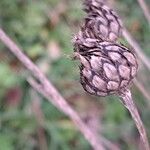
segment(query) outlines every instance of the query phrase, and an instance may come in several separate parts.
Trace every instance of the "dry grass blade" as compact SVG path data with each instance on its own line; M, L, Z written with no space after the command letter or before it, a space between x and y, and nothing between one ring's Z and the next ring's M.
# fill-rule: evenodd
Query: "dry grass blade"
M138 2L141 7L146 18L150 26L150 14L149 9L145 1L143 0L138 0Z
M104 144L109 150L120 150L120 148L116 145L108 140L102 137L101 136L101 140Z
M130 33L125 29L123 31L123 35L124 37L128 42L134 49L136 52L138 56L149 70L150 70L150 61L148 57L143 53L142 49L139 45L134 39Z
M140 90L143 95L147 100L147 103L150 108L150 96L148 92L142 84L136 79L134 81L135 86Z
M68 116L70 116L71 117L73 121L80 130L83 134L84 132L84 137L85 135L86 139L90 140L91 145L93 146L94 150L104 150L106 149L102 146L101 142L102 141L98 139L93 132L90 132L93 130L89 130L89 128L87 126L81 119L75 111L73 111L73 109L67 106L66 107L65 105L64 110L65 108L68 114ZM33 88L47 98L49 102L50 101L51 103L51 97L49 92L45 91L41 85L37 83L34 79L30 78L29 77L28 81Z
M40 84L35 83L37 82L33 82L31 83L33 87L46 97L49 101L61 111L67 115L75 124L76 126L84 136L89 142L93 148L93 149L98 150L103 150L105 149L102 145L100 140L96 138L92 132L87 126L81 119L78 114L74 111L64 98L61 96L57 90L45 76L37 66L25 55L22 51L7 35L0 27L0 39L9 49L24 65L33 75L40 83Z
M121 102L123 102L124 106L128 109L136 125L141 137L142 143L143 141L143 146L145 150L149 150L150 149L149 146L148 138L147 137L145 128L139 114L137 109L133 101L132 96L130 90L127 90L124 94L120 95L120 96L122 100Z
M80 61L82 67L80 67L80 81L83 87L88 93L93 94L97 96L107 96L107 95L119 93L121 98L124 105L129 111L136 125L141 137L143 144L144 150L149 150L149 145L145 129L136 107L132 99L130 91L127 89L129 88L128 83L130 83L136 75L138 66L137 64L137 60L134 54L125 46L120 45L117 42L119 36L118 32L123 30L122 24L118 16L108 7L102 3L98 0L85 0L85 11L90 19L84 21L84 26L80 29L79 34L76 35L74 39L74 49L76 58ZM148 59L144 54L138 44L134 40L125 28L122 33L129 43L135 50L146 66L150 69L150 63ZM114 31L114 25L117 30L114 36L110 31ZM101 27L105 29L105 34L101 31ZM104 20L99 23L99 18ZM114 50L115 54L113 58L112 57ZM109 26L108 22L111 22L111 26ZM125 82L121 79L126 79L126 82ZM94 48L99 51L95 52ZM109 18L114 19L113 22ZM104 59L107 63L103 62ZM124 61L123 58L127 58ZM101 37L98 36L100 33ZM91 27L90 25L95 26ZM105 16L109 16L108 18ZM113 35L113 39L111 36ZM102 73L98 73L101 71Z
M38 141L39 149L41 150L48 150L48 146L45 133L44 131L43 124L45 119L41 108L40 99L38 96L39 95L35 92L37 91L31 90L31 95L30 93L32 100L31 107L36 120L38 125L37 133L38 137L38 139L39 143Z

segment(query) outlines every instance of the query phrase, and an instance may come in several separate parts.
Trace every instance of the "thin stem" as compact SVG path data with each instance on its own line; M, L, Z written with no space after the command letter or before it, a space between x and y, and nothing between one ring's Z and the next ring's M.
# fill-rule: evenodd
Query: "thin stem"
M140 90L143 95L147 100L147 103L150 108L150 94L149 93L141 82L136 79L134 81L135 86Z
M147 19L147 20L150 26L150 14L149 9L145 1L143 0L138 0L138 2L143 11L144 14L146 19Z
M120 102L123 102L124 106L128 109L135 123L140 134L143 145L145 150L150 150L149 145L149 144L145 128L138 112L136 105L135 105L133 100L131 94L130 90L126 90L123 94L120 95L122 101Z
M123 33L124 38L128 41L129 44L133 47L136 52L138 56L149 70L150 70L150 65L149 65L150 63L150 59L143 53L142 49L139 45L134 39L130 33L124 28Z
M102 137L101 136L101 140L104 144L109 150L121 150L119 147L110 141Z
M22 51L8 36L0 27L0 39L9 49L24 65L33 75L40 83L40 84L35 83L37 82L30 81L30 83L37 91L45 96L49 101L50 102L61 111L67 115L74 123L76 126L88 141L90 143L94 150L105 150L105 149L102 144L100 139L97 139L92 132L88 127L81 119L78 114L67 102L60 94L57 90L52 84L45 76L37 66L25 55Z
M69 104L65 105L62 102L63 112L66 111L67 111L67 114L75 124L80 130L88 141L89 141L92 146L93 146L94 150L104 150L106 149L102 146L101 142L101 138L97 139L95 135L81 119L77 113L69 106L66 106ZM47 98L48 101L51 102L51 97L49 92L44 90L43 86L42 86L35 81L34 79L30 78L29 77L28 81L33 88ZM55 106L57 107L56 104ZM60 107L59 109L61 110ZM58 98L59 100L59 97Z
M31 95L30 93L32 101L31 105L32 111L34 115L38 125L37 133L39 141L38 146L39 144L39 149L42 150L48 150L48 146L45 133L44 130L43 125L45 121L45 119L41 108L41 104L40 101L41 101L36 91L32 90L31 91Z

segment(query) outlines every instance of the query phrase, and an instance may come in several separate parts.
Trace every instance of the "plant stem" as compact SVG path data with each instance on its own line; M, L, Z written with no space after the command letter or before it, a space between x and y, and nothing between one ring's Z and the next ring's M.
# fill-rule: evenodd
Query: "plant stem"
M138 57L143 63L147 68L149 70L150 70L150 66L149 63L150 65L150 61L149 57L147 57L138 43L132 36L129 31L125 28L123 30L123 36L127 41L134 49Z
M46 77L40 69L24 54L22 49L18 47L14 41L0 28L0 40L4 45L8 47L8 48L24 65L27 69L27 70L31 72L31 73L38 82L39 80L39 83L34 82L34 80L28 80L33 87L40 93L44 96L56 107L65 114L73 121L76 126L84 136L89 142L93 148L95 150L105 150L105 149L100 139L101 138L97 139L90 128L84 123L78 114L68 103L61 95L58 91L53 85Z
M141 138L143 145L144 149L146 150L150 150L147 136L145 128L138 112L136 105L135 105L133 100L132 97L130 90L126 90L123 94L120 95L121 99L121 101L124 105L129 111L136 125L138 130L141 137Z
M138 2L143 11L144 14L146 19L147 19L147 20L150 26L150 14L148 6L144 0L138 0Z

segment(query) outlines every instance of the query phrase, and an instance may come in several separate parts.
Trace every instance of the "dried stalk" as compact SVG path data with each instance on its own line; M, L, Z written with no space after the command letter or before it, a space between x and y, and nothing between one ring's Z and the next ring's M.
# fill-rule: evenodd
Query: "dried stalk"
M24 65L33 75L40 83L41 84L32 84L32 86L36 89L48 99L49 101L50 102L61 111L67 115L74 123L76 126L88 141L90 143L94 150L105 150L100 140L101 139L97 139L92 132L87 126L81 119L77 113L78 112L75 112L67 102L59 93L51 83L40 70L22 51L8 36L0 27L0 39L4 45L6 45L9 49Z
M132 98L132 96L130 90L126 90L123 94L120 95L121 101L122 103L123 101L123 104L129 111L136 125L141 137L141 139L143 143L144 148L145 150L149 150L150 149L149 146L148 138L147 137L145 128L138 112L137 107L136 107Z
M131 34L127 31L128 30L124 28L123 33L124 38L128 41L129 44L133 47L136 52L138 56L149 70L150 70L150 66L149 63L150 65L150 61L148 57L143 53L142 49L139 45L134 39Z
M101 140L104 144L109 150L122 150L119 148L120 147L116 145L110 141L102 137L101 136Z
M86 9L84 9L87 14L87 19L84 20L83 25L79 32L75 37L73 41L75 54L75 58L79 60L81 64L80 71L80 81L83 87L88 93L93 94L97 96L106 96L111 94L122 93L120 96L124 105L129 111L136 125L141 137L145 150L149 150L149 145L144 126L141 120L136 107L132 99L131 94L129 90L127 90L129 87L129 83L135 78L137 71L137 60L133 52L125 46L123 48L117 41L121 34L119 32L123 30L123 35L136 51L141 59L142 59L145 65L150 69L150 63L148 59L144 54L139 46L136 42L127 31L128 30L124 29L120 20L116 13L98 0L85 0L84 4ZM115 50L115 55L113 56L114 52ZM123 81L124 78L127 81Z
M88 122L87 120L86 123L95 135L95 136L99 137L99 134L100 130L99 130L101 125L101 121L99 121L99 112L98 114L99 106L98 108L96 103L95 103L93 108L90 104L91 107L88 109L88 112L86 112L86 117L88 118ZM110 141L102 137L100 137L100 138L102 142L106 148L106 149L113 150L120 150L119 146L114 143L113 143Z
M112 150L110 149L116 150L120 150L120 148L107 139L103 137L98 135L97 133L93 132L93 130L90 126L90 128L93 133L96 138L97 136L97 140L99 138L102 143L109 149ZM43 89L36 81L31 78L28 78L28 81L33 88L44 96L48 98L49 102L50 101L48 97L49 97L48 93L46 93ZM96 150L101 150L100 147ZM88 124L87 125L88 127Z
M150 96L148 92L145 88L143 84L142 86L142 82L141 84L136 78L134 81L135 86L139 89L145 98L147 99L147 103L150 108Z
M32 110L38 125L37 133L39 141L39 149L42 150L48 150L48 147L46 137L44 131L43 124L45 120L43 113L41 109L40 99L37 93L35 92L37 91L31 90L31 94L32 104L31 103Z
M143 141L143 145L145 149L145 150L149 150L150 149L149 146L148 138L147 137L145 128L139 114L135 104L134 103L130 90L127 90L124 94L120 96L122 101L120 102L123 102L124 106L128 109L136 125L141 137L142 143ZM150 70L150 61L148 57L143 53L142 49L139 45L134 39L130 33L129 33L127 29L124 28L123 31L123 35L124 37L128 42L134 49L136 52L138 56L148 69ZM148 12L148 10L146 6L144 9L144 5L145 5L143 0L137 0L143 3L141 4L143 8L141 9L143 9L146 16L149 15ZM146 92L146 95L145 93L145 89L144 92L142 88L142 93L144 93L144 96L149 97ZM137 81L135 81L136 87L137 85L139 89L139 85ZM149 19L148 20L150 24L150 16L148 16Z
M98 141L98 137L96 137L95 133L92 132L92 134L90 133L92 130L89 130L89 129L87 125L81 120L81 117L79 122L79 116L78 116L74 114L73 114L72 110L68 110L71 112L69 112L73 117L74 115L73 122L75 122L75 124L81 128L82 128L83 131L81 132L86 132L86 136L90 136L88 137L92 139L89 140L94 140L91 142L95 144L91 145L93 146L94 150L104 150L106 149L102 146L98 144L100 144L102 140L101 141L101 137L100 136ZM32 78L28 78L28 81L33 88L47 98L49 102L50 101L51 103L51 99L49 93L50 92L48 92L42 89L44 88L39 84ZM89 132L88 133L88 130L91 131ZM67 106L66 108L68 109Z
M144 14L146 19L147 19L147 20L150 26L150 15L149 8L147 6L146 2L143 0L138 0L138 2L143 11Z

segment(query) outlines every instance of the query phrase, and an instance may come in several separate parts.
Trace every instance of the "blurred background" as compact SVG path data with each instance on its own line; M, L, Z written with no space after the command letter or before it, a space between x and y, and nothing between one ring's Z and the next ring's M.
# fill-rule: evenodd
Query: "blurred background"
M104 98L91 96L83 90L79 82L79 74L78 63L71 60L70 56L72 55L73 51L71 40L73 36L79 29L81 21L85 14L82 10L82 0L0 0L0 25L6 32L43 71L69 103L73 107L78 111L85 122L93 126L98 133L106 138L123 150L137 150L139 146L139 135L131 118L127 110L122 105L117 97L113 96ZM40 95L32 89L25 79L30 74L9 50L0 42L0 149L3 150L90 150L92 149L81 133L77 130L72 121ZM114 6L125 25L140 45L147 56L150 56L150 26L146 20L137 0L109 0ZM139 59L139 70L137 78L139 81L135 83L132 88L133 97L143 120L150 138L150 98L149 94L150 86L150 72ZM127 43L124 39L120 39L123 43ZM149 7L150 1L146 0Z

